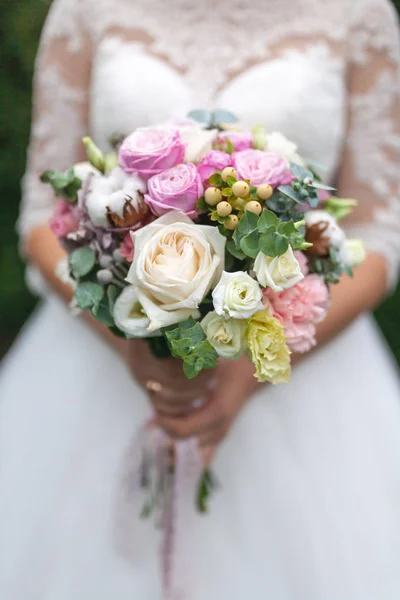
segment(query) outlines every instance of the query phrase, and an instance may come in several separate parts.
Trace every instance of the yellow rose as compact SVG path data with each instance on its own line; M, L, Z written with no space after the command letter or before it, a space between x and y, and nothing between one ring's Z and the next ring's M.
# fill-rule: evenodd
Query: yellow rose
M269 309L265 309L256 313L248 320L248 324L246 332L247 345L250 352L252 361L256 368L255 376L259 382L269 382L273 384L284 383L289 382L291 374L290 357L290 352L286 344L283 325L270 313Z

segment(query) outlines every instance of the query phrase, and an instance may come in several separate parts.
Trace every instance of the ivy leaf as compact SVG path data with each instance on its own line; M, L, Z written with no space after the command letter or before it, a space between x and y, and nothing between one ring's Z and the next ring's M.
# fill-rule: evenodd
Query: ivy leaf
M226 249L229 253L231 255L236 258L240 260L244 260L246 257L245 253L240 249L237 248L235 243L233 240L229 240L226 245Z
M94 250L88 247L82 247L78 248L71 253L69 257L69 264L72 272L75 277L83 277L89 273L93 268L95 264L95 254Z
M224 183L220 174L218 173L213 173L215 174L211 175L208 181L209 181L210 186L217 187L221 187Z
M255 231L243 237L240 242L240 247L243 252L248 256L254 259L256 258L259 252L259 235L258 231Z
M185 375L189 379L196 377L202 370L212 368L216 366L218 356L215 350L208 341L204 332L199 322L197 322L192 317L174 326L168 327L163 330L172 354L175 358L179 358L183 360L183 366Z
M272 212L268 210L264 210L258 220L257 225L258 231L261 233L265 233L272 225L275 229L279 222L279 218Z
M309 179L313 180L314 178L313 174L311 171L304 167L296 163L290 162L290 168L291 172L296 179L302 182L305 179Z
M207 126L211 124L213 117L211 112L207 110L194 110L188 113L188 117L198 122L203 123Z
M99 284L91 282L82 282L77 285L75 292L75 296L77 303L78 307L84 310L91 309L95 309L97 310L104 296L104 288Z
M280 185L278 189L282 194L288 197L298 204L304 204L304 201L299 193L294 190L293 189L290 185Z

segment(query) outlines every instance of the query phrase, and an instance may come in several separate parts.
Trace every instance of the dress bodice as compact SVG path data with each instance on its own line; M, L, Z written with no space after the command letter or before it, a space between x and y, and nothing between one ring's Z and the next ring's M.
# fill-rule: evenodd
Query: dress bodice
M243 1L143 0L54 0L44 31L37 65L35 117L20 228L23 233L48 216L54 202L38 181L37 174L45 168L64 168L79 158L80 137L89 132L101 147L106 149L112 136L128 134L137 127L185 116L193 108L225 108L235 113L242 124L248 127L263 123L267 131L278 130L297 143L302 156L320 164L327 180L338 182L339 193L363 199L349 227L355 228L371 248L385 253L390 264L392 282L400 253L399 177L396 166L396 155L400 150L397 115L399 47L395 13L387 0L261 0Z

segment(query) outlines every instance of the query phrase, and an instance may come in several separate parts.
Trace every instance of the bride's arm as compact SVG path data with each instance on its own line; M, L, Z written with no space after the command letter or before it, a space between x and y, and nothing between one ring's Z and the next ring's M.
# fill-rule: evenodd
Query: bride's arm
M353 215L344 225L350 237L363 238L368 252L365 262L355 270L353 280L344 275L339 284L331 286L331 306L326 319L318 326L317 337L319 346L329 341L363 312L374 309L396 282L400 253L400 172L399 35L395 11L387 0L376 0L372 16L363 14L363 2L356 3L362 11L354 16L354 24L349 36L348 87L348 128L346 144L338 180L339 196L359 199L359 205ZM162 419L159 423L173 434L185 437L198 433L202 445L214 445L225 435L237 414L248 399L259 387L253 376L254 367L245 356L240 362L221 364L218 385L208 406L186 419ZM303 355L293 355L293 363L300 361Z

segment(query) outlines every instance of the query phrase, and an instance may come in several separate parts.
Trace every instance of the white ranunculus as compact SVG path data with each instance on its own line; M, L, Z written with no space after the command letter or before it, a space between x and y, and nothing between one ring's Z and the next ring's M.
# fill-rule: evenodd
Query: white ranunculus
M261 252L258 253L254 265L254 270L258 280L263 287L268 287L276 292L280 292L293 286L304 278L300 265L293 252L290 245L288 249L282 256L271 257L267 256Z
M136 174L126 174L121 168L117 167L112 170L108 176L96 177L92 179L89 190L86 197L86 205L89 216L93 224L98 227L106 228L111 227L106 215L108 209L122 217L125 204L128 198L134 209L139 213L143 204L143 198L140 194L146 193L146 183Z
M238 319L248 319L256 312L263 309L262 296L262 291L257 281L252 278L246 273L241 271L230 273L224 271L218 284L213 291L212 295L214 307L217 314L223 316Z
M137 286L139 300L150 321L148 332L185 320L188 316L199 317L198 306L212 287L219 281L224 265L225 239L215 226L194 225L189 217L178 211L172 211L132 234L135 250L134 259L127 277L128 282Z
M101 176L100 171L93 166L90 162L86 161L77 163L73 166L75 176L82 180L84 182L89 175Z
M214 310L205 316L201 323L203 329L209 342L214 348L219 356L226 359L236 359L242 354L245 348L245 334L247 323L242 320L232 319L227 319L217 314Z
M278 132L272 132L266 136L267 138L265 147L265 151L274 153L284 160L288 168L290 162L305 166L304 165L304 161L297 152L297 145L289 140L282 134Z
M359 266L365 259L366 255L364 243L359 239L346 239L343 244L341 251L341 259L343 263L351 268Z
M136 286L128 285L121 293L118 297L114 306L113 315L116 326L129 338L141 338L153 336L160 332L149 333L148 329L150 322L143 309L138 299L138 292Z
M325 228L322 234L322 237L327 239L333 247L340 250L345 240L345 234L341 227L338 224L335 218L327 212L323 210L311 210L306 213L304 219L305 219L306 227L311 227L319 223L324 224Z
M213 141L218 137L218 130L215 129L211 130L202 129L199 125L193 126L187 125L189 126L182 126L178 127L182 141L186 144L185 157L184 159L186 163L199 163L201 160L212 148Z

